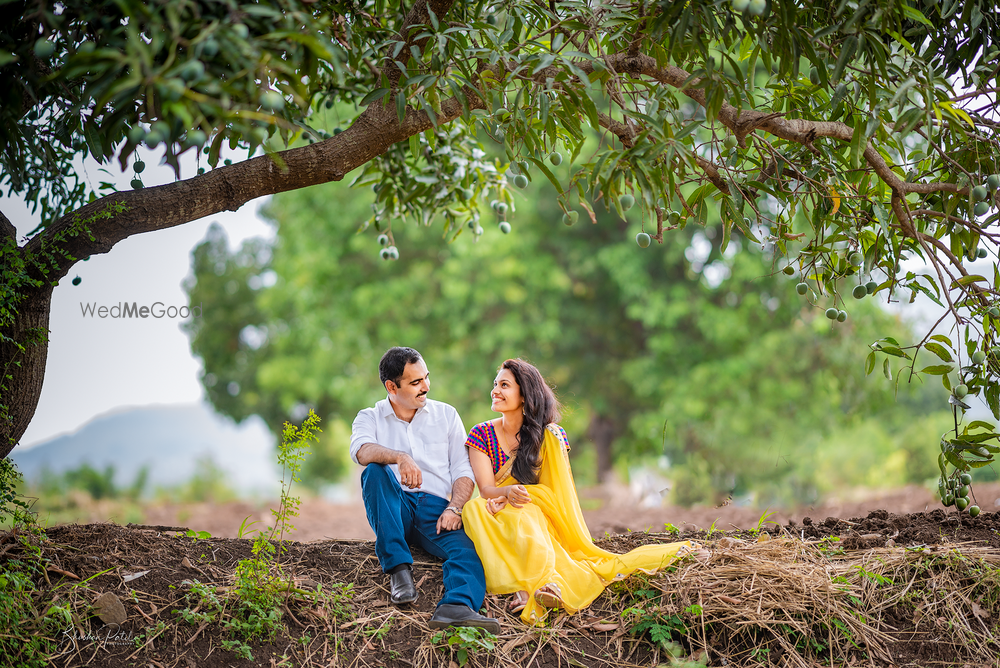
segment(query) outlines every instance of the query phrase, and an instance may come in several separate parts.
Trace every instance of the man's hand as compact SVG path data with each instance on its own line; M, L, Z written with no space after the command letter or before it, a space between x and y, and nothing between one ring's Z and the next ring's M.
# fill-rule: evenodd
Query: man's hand
M404 453L400 453L397 459L397 463L399 471L401 484L406 487L414 490L422 485L422 472L413 459L408 455ZM440 519L438 525L440 533Z
M462 519L460 515L451 510L446 508L437 521L437 534L441 534L442 530L451 531L461 528L462 524Z

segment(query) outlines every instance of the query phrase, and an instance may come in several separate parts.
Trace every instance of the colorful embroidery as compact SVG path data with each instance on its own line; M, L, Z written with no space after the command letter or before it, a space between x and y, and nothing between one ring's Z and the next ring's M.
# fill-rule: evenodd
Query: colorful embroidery
M487 421L474 426L469 435L465 445L476 449L487 454L491 461L494 475L507 461L509 457L501 448L492 422Z
M474 426L465 443L466 447L471 447L485 453L490 458L494 475L505 465L509 458L499 445L499 441L492 422L488 421ZM568 437L565 431L560 425L554 423L546 426L557 438L567 453L570 449Z

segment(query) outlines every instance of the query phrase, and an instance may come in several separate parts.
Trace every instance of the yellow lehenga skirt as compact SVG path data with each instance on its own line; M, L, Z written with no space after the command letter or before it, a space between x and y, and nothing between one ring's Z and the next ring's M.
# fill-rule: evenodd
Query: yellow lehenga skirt
M586 607L600 595L608 584L638 571L653 574L695 548L689 541L643 546L622 555L611 553L595 546L583 517L571 472L565 443L551 429L546 429L541 452L541 465L538 484L526 486L532 501L519 508L508 505L493 516L487 511L485 499L479 497L467 503L462 513L466 534L473 540L484 567L488 593L509 594L521 591L529 592L529 601L520 616L525 623L532 624L543 622L548 610L535 601L534 592L551 582L559 586L564 611L573 614ZM518 483L510 475L511 458L496 475L498 487Z

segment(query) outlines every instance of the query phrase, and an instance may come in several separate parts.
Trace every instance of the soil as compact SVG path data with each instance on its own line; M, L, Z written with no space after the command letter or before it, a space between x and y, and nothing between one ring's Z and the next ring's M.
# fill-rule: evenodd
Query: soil
M762 509L732 505L683 507L669 506L649 508L638 507L625 488L609 486L581 491L585 517L593 537L636 531L663 531L668 523L684 530L748 530L756 527L765 513L770 513L763 523L769 526L794 522L801 526L806 518L847 518L864 516L876 509L898 514L914 514L942 507L927 488L911 485L900 489L883 492L868 492L856 498L832 499L820 506L789 509ZM270 503L241 501L232 503L168 504L144 508L145 524L180 526L207 532L216 537L235 537L244 518L258 521L260 526L271 526ZM352 539L375 540L358 493L355 500L345 503L333 503L317 498L303 500L299 516L293 521L298 530L289 536L300 542L322 539ZM1000 483L976 483L974 490L976 501L983 511L1000 511ZM80 516L76 521L82 523L101 521L127 522L111 512L90 512Z
M238 562L250 556L250 540L217 536L200 540L162 529L106 523L52 527L38 544L49 565L45 578L36 580L41 596L61 595L75 613L72 623L59 634L60 652L49 665L66 668L79 666L175 668L249 666L457 666L462 658L426 625L443 588L440 561L416 549L414 572L421 596L413 606L397 609L387 602L387 578L381 574L371 541L340 538L289 543L281 562L301 588L333 592L344 615L339 617L313 600L289 600L282 607L287 631L270 642L251 642L252 661L222 647L231 636L219 623L183 623L181 613L202 610L189 593L192 581L231 588ZM890 627L885 654L846 643L835 649L857 665L925 665L936 663L992 666L1000 648L1000 513L987 511L975 518L940 509L900 514L881 507L859 515L826 516L819 508L757 528L759 512L742 517L727 508L710 509L724 519L714 523L687 521L678 538L698 540L713 550L710 561L685 566L689 583L704 582L736 567L767 537L794 561L806 554L818 564L831 557L885 560L891 555L922 560L921 564L943 564L951 554L975 554L963 562L980 564L956 580L954 596L969 600L969 619L986 629L981 651L974 651L948 634L952 624L931 601L917 605L902 602L907 591L916 592L925 579L928 593L944 586L942 565L929 565L880 610ZM492 650L475 653L468 660L472 666L655 666L666 659L648 634L630 632L622 617L627 591L615 584L588 609L573 617L559 616L544 630L529 628L504 611L505 599L487 595L486 613L500 618L504 629ZM698 650L693 641L675 633L676 646L707 665L808 665L803 659L771 637L765 623L756 642L730 641ZM610 534L596 541L602 548L620 553L645 544L675 541L678 534L643 530L642 522L664 524L663 514L616 511L613 518L589 514L597 533L623 526L633 531ZM90 607L100 594L113 593L123 602L126 620L119 625L104 624ZM23 549L10 533L0 535L0 561L24 557ZM325 532L334 530L350 514L342 511L321 518ZM738 605L717 629L741 628ZM192 511L186 523L202 531L211 524ZM937 623L921 622L922 611L934 608ZM990 583L985 594L970 595L983 577ZM300 531L311 531L313 518L301 523ZM745 529L722 531L725 523L740 525ZM666 603L655 619L678 619L665 616ZM755 606L744 601L746 615Z

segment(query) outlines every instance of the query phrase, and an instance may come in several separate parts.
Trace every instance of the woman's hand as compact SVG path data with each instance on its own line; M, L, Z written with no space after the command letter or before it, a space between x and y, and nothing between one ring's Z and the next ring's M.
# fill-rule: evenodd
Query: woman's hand
M520 508L525 504L531 502L531 499L524 485L513 485L508 487L506 497L512 506L516 508Z
M507 499L504 497L497 497L488 499L487 498L486 504L487 510L491 515L495 515L507 505Z

